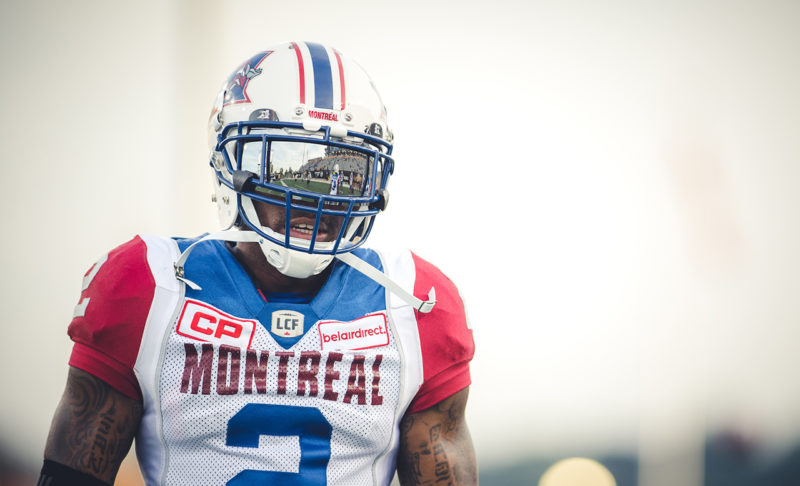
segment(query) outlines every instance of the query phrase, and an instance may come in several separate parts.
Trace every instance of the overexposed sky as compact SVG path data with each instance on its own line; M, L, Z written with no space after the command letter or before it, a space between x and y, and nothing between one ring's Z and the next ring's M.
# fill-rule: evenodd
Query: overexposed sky
M798 219L800 168L800 35L795 28L800 9L794 2L461 2L304 2L302 6L260 1L150 1L119 5L103 2L5 1L0 8L2 186L4 241L0 254L6 347L0 358L4 392L0 398L0 437L37 463L64 382L70 346L66 330L85 269L100 255L139 232L189 236L216 229L204 126L217 88L230 71L256 50L287 39L326 42L358 60L372 76L383 97L396 138L396 172L390 184L391 206L376 222L371 246L405 246L437 264L460 286L468 302L477 342L469 418L480 458L488 463L532 451L637 450L656 455L664 448L695 447L705 428L738 426L770 445L800 438L800 388L794 375L800 367L800 272Z

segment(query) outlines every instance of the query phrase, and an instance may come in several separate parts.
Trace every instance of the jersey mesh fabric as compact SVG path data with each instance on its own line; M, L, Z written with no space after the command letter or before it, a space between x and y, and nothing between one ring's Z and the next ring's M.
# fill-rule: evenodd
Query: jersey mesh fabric
M206 351L213 361L207 395L199 385L195 394L191 385L183 386L189 346L201 362L203 358L203 342L171 332L168 336L160 378L164 439L170 458L165 484L223 484L244 470L302 473L299 469L302 447L296 438L269 434L268 424L256 447L230 446L229 424L237 419L248 405L272 405L290 420L292 414L304 413L309 409L318 410L331 427L330 458L326 471L328 485L373 485L373 459L386 450L396 426L395 416L400 385L400 355L393 336L389 335L389 345L367 349L328 351L320 350L321 339L318 326L312 326L300 340L288 350L279 345L265 326L258 325L250 349L258 358L267 353L266 392L262 394L246 372L247 348L222 348L218 343L206 343ZM258 293L251 293L247 282L240 279L239 269L229 261L219 261L219 253L197 249L193 257L193 269L227 267L229 272L216 272L214 281L204 281L204 272L194 272L187 266L187 275L204 289L198 293L187 293L187 297L207 300L217 305L228 304L224 312L241 319L253 319L263 301L252 301ZM358 296L370 294L372 283L342 264L336 268L316 299L329 298L332 304L325 312L325 317L359 316L385 310L382 288L378 290L379 298L362 300ZM316 396L311 396L310 384L304 381L305 393L298 395L298 380L303 352L319 357ZM356 386L363 372L363 405L356 396L344 404L351 374L356 375ZM325 398L325 378L328 360L338 358L331 366L340 378L332 381L329 399ZM372 384L378 378L380 403L373 403ZM312 443L304 453L319 452ZM228 282L218 277L225 273L230 276ZM214 461L209 462L209 451L213 452ZM251 426L260 427L266 424L253 422ZM376 366L380 370L377 378L373 371ZM281 365L285 367L285 373L278 373Z
M244 271L221 242L199 244L186 264L187 276L204 288L197 293L172 280L172 264L180 251L192 241L139 237L111 252L82 298L90 297L85 317L74 320L69 331L76 343L72 359L119 390L138 397L140 385L144 397L145 417L136 442L148 446L137 451L147 484L224 484L245 471L292 475L269 478L277 485L300 476L302 484L357 485L383 485L391 478L400 417L418 389L417 411L470 383L466 363L472 355L471 332L467 331L457 290L431 265L406 258L381 260L372 250L357 250L358 256L381 269L381 261L401 261L413 283L415 263L421 265L413 293L424 296L432 285L436 288L439 313L420 325L410 307L387 309L385 289L344 264L337 264L320 293L308 304L285 304L319 320L351 323L368 315L386 315L388 344L362 349L323 349L318 321L306 322L307 330L297 342L284 349L269 331L269 312L284 304L266 304ZM202 340L177 333L182 308L192 300L233 319L260 320L249 344L234 346L209 339ZM266 363L266 381L256 384L246 363L262 356ZM308 434L280 428L298 417L319 426ZM200 376L185 372L206 357L207 390ZM308 463L308 457L325 457L327 443L331 457L325 468ZM254 444L238 440L249 431L256 431ZM433 386L422 384L423 372L408 372L422 367ZM462 334L445 339L438 338L438 332ZM310 391L314 381L308 374L316 376L317 394ZM158 274L158 283L154 300L153 276ZM318 357L316 373L308 371ZM305 390L299 394L301 378ZM330 380L326 395L326 375Z
M333 428L330 447L331 457L327 468L328 484L357 485L372 485L371 459L385 449L393 429L395 403L392 399L399 388L398 357L396 349L381 349L380 392L384 402L381 406L370 405L369 385L373 382L372 366L377 352L363 353L366 373L367 403L363 405L342 403L355 352L343 352L343 358L334 365L341 378L334 383L333 389L338 395L337 401L324 400L324 378L319 379L317 397L310 397L308 388L303 396L297 396L297 381L300 350L318 349L318 335L313 329L292 349L296 353L288 361L285 394L278 394L278 367L280 359L271 352L267 364L266 394L219 395L219 386L230 385L231 361L220 374L219 356L215 357L209 395L180 393L180 384L184 371L184 344L188 339L172 336L168 345L162 375L162 394L164 405L164 436L171 458L166 484L223 484L243 469L298 472L299 446L295 443L287 443L284 437L261 435L258 448L243 448L226 446L226 428L233 417L249 404L270 404L286 406L311 407L318 409ZM252 348L260 350L276 350L267 333L259 330ZM244 389L244 369L239 370L240 391ZM321 353L320 368L327 362L330 353ZM209 464L207 451L213 451L214 462ZM219 382L219 374L227 375L227 380Z

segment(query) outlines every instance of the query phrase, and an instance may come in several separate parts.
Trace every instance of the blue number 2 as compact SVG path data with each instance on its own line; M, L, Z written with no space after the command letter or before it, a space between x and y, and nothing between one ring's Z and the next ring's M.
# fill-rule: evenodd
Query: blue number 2
M247 404L228 421L226 446L258 448L260 435L285 436L298 436L301 455L298 473L257 470L244 470L228 481L227 486L251 486L255 484L277 484L289 486L327 485L326 470L331 454L330 446L332 427L318 409L306 407L264 404Z

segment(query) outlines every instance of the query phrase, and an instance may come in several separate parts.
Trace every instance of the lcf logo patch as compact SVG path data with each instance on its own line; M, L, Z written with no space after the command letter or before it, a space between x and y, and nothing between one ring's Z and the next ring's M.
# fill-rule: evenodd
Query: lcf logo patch
M223 106L239 103L249 102L251 101L247 94L247 89L249 81L262 73L262 69L258 68L261 64L273 51L265 51L255 55L243 63L228 79Z
M295 311L285 310L272 312L271 332L277 336L286 337L296 337L302 335L304 331L304 315Z

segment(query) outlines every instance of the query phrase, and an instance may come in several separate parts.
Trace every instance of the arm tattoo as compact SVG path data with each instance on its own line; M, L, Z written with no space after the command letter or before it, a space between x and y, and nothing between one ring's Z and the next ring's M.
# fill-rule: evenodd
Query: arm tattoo
M398 475L403 486L452 486L466 484L477 484L477 471L472 443L464 418L467 390L463 390L426 410L405 416L400 426L400 449L398 455Z
M101 380L86 372L74 368L70 368L66 389L54 417L45 452L46 458L94 476L111 483L116 475L119 467L130 447L142 414L142 405L120 393Z

